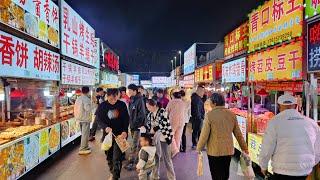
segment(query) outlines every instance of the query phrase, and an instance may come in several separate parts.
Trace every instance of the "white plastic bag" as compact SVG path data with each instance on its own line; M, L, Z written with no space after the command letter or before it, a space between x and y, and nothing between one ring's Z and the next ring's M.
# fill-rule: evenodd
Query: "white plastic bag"
M198 155L198 160L197 175L199 176L203 176L203 155L201 151Z
M238 175L244 176L251 180L255 178L255 174L252 167L252 163L249 156L245 154L241 154L240 159L238 166Z
M112 133L108 133L105 137L104 140L101 145L101 150L103 151L107 151L111 148L112 144Z

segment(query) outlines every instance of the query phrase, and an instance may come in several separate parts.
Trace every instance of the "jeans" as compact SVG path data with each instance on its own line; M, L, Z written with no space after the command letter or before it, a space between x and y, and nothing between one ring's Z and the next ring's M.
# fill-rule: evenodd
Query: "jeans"
M107 151L105 151L106 157L111 174L112 172L113 178L114 179L119 179L120 177L122 165L122 161L124 157L124 153L122 153L119 147L115 141L116 140L113 140L112 147Z
M160 142L161 150L161 158L163 158L163 162L164 161L167 173L167 179L170 180L176 180L176 178L175 174L172 160L171 155L170 145L169 145L165 142ZM160 179L160 159L159 155L156 154L155 158L155 162L156 164L154 170L153 170L151 175L152 179Z
M140 131L135 131L131 130L132 142L131 149L129 157L129 163L135 163L137 160L138 159L139 145Z
M80 122L81 136L81 142L79 151L89 150L90 149L88 143L89 139L90 127L90 122Z
M202 120L198 119L194 119L192 123L192 127L193 131L192 132L192 140L193 146L196 146L199 138L200 136L202 125Z
M231 156L220 156L214 157L216 156L210 156L208 155L209 164L211 175L213 180L228 180L229 178L229 172L230 168Z
M272 177L271 176L271 180L306 180L307 176L290 176L278 174L274 173Z
M98 120L96 115L95 118L93 122L92 127L90 131L90 136L94 137L98 128L98 123L97 122Z

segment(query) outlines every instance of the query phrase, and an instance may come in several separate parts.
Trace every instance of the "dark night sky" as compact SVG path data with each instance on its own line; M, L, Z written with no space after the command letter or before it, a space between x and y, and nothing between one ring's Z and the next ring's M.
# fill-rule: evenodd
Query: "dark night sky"
M180 50L184 51L195 42L216 42L223 41L224 35L231 31L246 20L249 12L263 2L255 0L188 0L104 0L67 0L67 3L71 5L96 31L96 36L101 38L113 49L120 55L120 68L122 72L143 72L148 71L169 72L171 68L170 60L175 54L174 50Z

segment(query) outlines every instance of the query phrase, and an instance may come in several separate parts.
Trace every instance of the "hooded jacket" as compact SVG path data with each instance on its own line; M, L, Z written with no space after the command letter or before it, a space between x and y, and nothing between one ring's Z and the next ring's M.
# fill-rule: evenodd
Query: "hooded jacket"
M263 170L267 169L269 161L271 161L273 172L284 175L293 176L304 176L310 174L313 167L320 161L320 131L316 121L304 116L294 109L290 109L282 112L275 116L268 124L268 126L263 138L262 148L259 159L259 164Z
M92 112L92 106L91 101L89 97L85 95L81 95L81 96L77 98L74 107L74 115L76 120L80 122L91 122L91 116L90 116Z
M141 148L139 152L139 160L136 166L137 169L144 170L152 167L156 164L155 163L156 147L154 146L145 146Z
M203 101L201 97L195 93L193 93L191 97L191 113L192 119L197 121L200 120L204 120L205 111L204 109L204 105Z
M136 96L132 97L129 105L130 123L130 129L134 131L138 131L140 127L145 125L146 115L146 110L144 100L140 93L139 92Z

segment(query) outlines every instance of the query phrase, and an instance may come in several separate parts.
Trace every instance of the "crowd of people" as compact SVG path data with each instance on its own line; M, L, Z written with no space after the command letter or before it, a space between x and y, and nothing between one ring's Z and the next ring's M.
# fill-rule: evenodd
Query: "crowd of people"
M160 163L162 158L166 171L167 179L172 180L177 179L175 173L172 159L178 154L186 151L186 131L188 122L192 123L192 149L201 152L206 148L212 179L229 180L229 171L231 159L234 154L233 134L239 144L244 154L249 154L247 145L242 135L235 115L225 107L225 96L220 93L214 93L207 99L205 95L205 90L203 86L199 86L189 99L184 90L174 91L168 96L164 90L158 89L154 95L148 92L141 86L131 84L127 87L122 87L118 89L108 88L105 93L102 88L96 88L96 106L94 123L90 132L90 115L93 109L89 95L89 87L83 87L81 96L75 102L75 118L79 121L82 135L79 153L81 155L92 153L87 142L95 140L95 134L98 127L104 131L101 142L108 133L113 133L113 137L130 140L131 145L127 155L120 149L117 143L113 141L111 148L105 152L108 165L112 176L109 178L115 180L120 178L122 166L127 170L137 170L139 179L160 179ZM280 107L280 113L271 121L265 134L260 157L260 162L262 173L266 173L268 163L271 159L275 179L306 179L307 175L311 173L312 169L320 160L320 131L318 125L312 120L302 115L294 109L298 103L293 96L286 94L279 97L278 103ZM205 111L205 102L209 103L210 109ZM127 159L127 164L121 165Z

